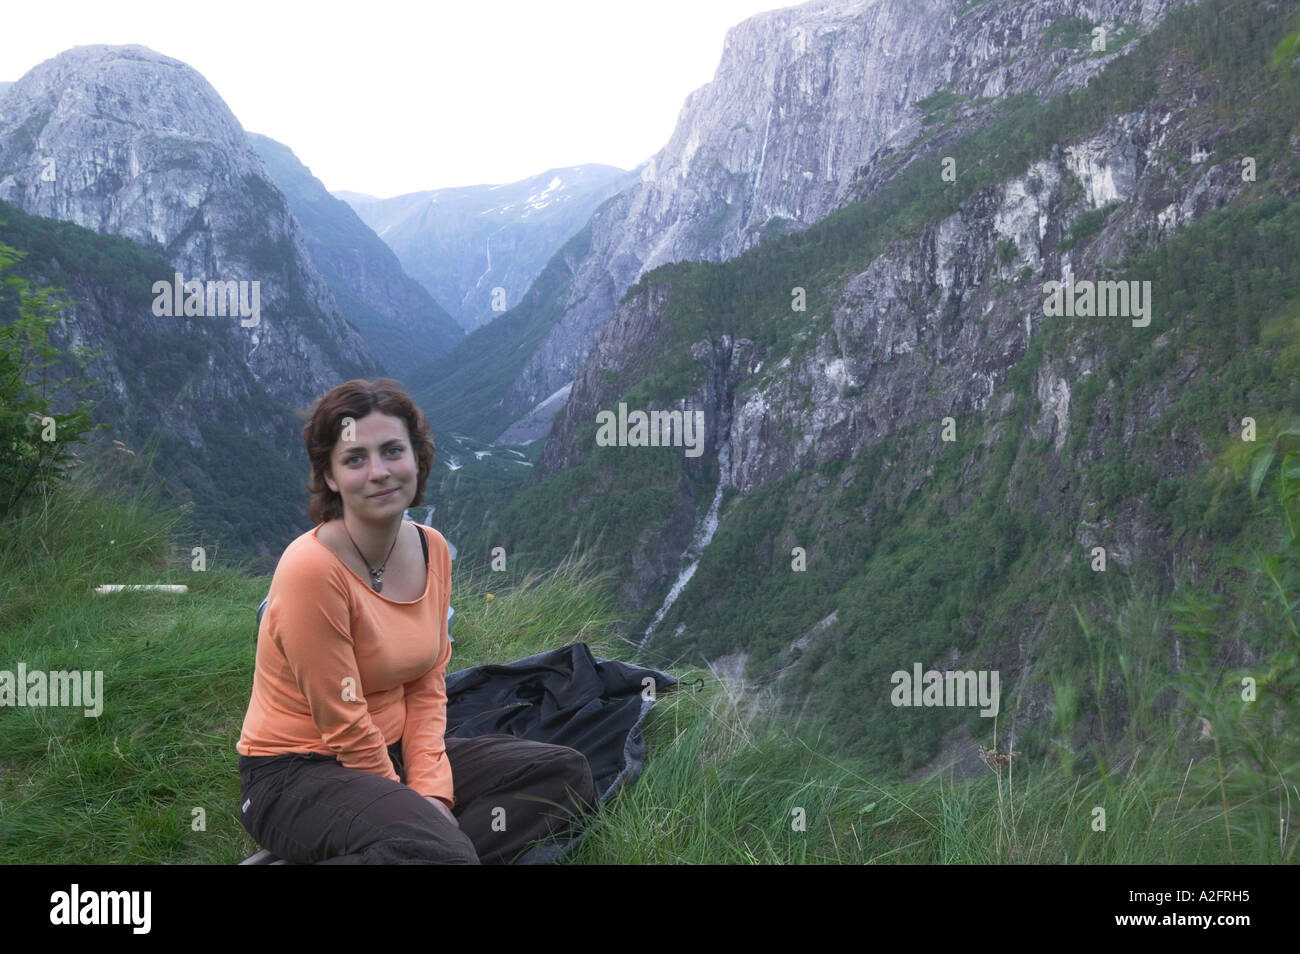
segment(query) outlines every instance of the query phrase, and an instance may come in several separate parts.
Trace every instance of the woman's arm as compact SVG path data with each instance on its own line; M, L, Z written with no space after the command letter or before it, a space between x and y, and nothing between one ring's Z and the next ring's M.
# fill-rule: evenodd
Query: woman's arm
M388 755L385 738L371 717L362 688L350 626L348 594L337 569L323 561L304 559L276 569L286 577L269 607L271 636L282 653L322 739L345 767L400 780Z
M423 677L405 685L406 718L402 742L402 754L408 786L425 796L437 796L454 806L454 790L450 764L446 758L444 736L446 721L445 669L450 656L450 643L446 640L444 619L442 637L445 650L438 662Z
M447 612L450 601L450 555L444 539L436 532L429 532L431 567L439 584L438 627L433 635L441 649L436 662L424 675L404 686L406 714L402 740L402 753L407 785L422 795L440 797L448 808L454 805L454 789L451 767L446 757L444 735L446 723L447 698L444 675L452 652L447 627Z

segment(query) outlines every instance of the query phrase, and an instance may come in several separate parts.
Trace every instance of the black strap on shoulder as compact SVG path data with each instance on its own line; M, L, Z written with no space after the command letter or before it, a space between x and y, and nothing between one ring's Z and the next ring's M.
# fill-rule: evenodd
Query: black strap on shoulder
M416 526L417 532L420 538L426 569L428 568L429 563L428 542L425 534L418 524Z

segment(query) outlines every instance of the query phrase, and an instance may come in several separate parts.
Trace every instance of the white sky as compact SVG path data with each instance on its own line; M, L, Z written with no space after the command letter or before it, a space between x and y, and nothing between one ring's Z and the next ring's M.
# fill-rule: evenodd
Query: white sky
M791 5L790 0L373 0L365 2L261 0L186 0L107 2L103 0L7 0L0 30L0 80L14 80L42 61L76 45L139 43L193 66L214 86L246 129L285 142L330 190L350 190L384 197L423 189L516 181L554 167L597 162L631 169L666 145L686 94L713 79L727 28L758 12Z

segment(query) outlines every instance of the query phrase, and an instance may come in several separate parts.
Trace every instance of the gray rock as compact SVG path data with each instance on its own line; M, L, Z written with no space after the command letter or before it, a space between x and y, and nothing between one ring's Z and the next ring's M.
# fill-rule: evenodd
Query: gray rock
M729 259L760 242L768 230L803 229L878 185L884 159L908 148L924 129L917 102L942 90L973 100L1033 91L1045 97L1083 85L1121 51L1086 57L1064 46L1042 51L1039 38L1055 23L1080 12L1072 0L970 4L951 0L824 0L756 15L729 30L714 80L688 96L671 140L642 171L641 181L625 190L591 218L591 252L577 267L562 316L512 384L505 406L522 415L573 377L625 291L645 272L668 262ZM1144 30L1184 0L1096 0L1086 12L1090 20ZM1122 172L1118 181L1097 184L1098 194L1123 186ZM979 121L971 109L956 128ZM1081 164L1096 158L1089 152L1075 160Z
M231 354L221 356L248 370L274 398L290 406L303 405L340 381L381 370L358 333L339 314L331 292L309 257L304 234L237 120L209 83L191 67L144 47L95 45L73 48L33 68L10 89L0 111L0 198L31 214L68 221L99 232L122 236L159 251L186 280L260 282L260 323L250 328L231 318L179 319L226 323ZM215 364L196 370L195 399L213 399L223 386L211 378Z

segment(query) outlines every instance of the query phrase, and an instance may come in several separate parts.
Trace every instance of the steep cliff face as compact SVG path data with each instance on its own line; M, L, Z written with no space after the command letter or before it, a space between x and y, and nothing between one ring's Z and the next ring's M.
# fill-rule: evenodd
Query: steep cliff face
M1020 175L975 194L957 214L925 228L917 238L897 243L862 272L849 277L831 311L831 329L762 384L741 388L731 427L734 448L726 481L742 492L830 460L857 457L888 434L952 414L982 412L1041 327L1058 319L1044 315L1044 282L1101 280L1107 263L1121 259L1131 240L1157 243L1210 210L1234 203L1251 184L1242 180L1237 156L1223 155L1203 166L1188 161L1207 145L1197 97L1182 97L1171 88L1168 95L1135 113L1114 117L1099 134L1067 144ZM1095 334L1071 340L1065 351L1037 370L1033 391L1042 408L1030 434L1036 440L1049 439L1058 454L1071 432L1070 383L1095 369L1098 340L1131 334L1144 317L1097 316ZM1098 235L1078 244L1065 242L1079 218L1095 211L1105 215ZM1158 419L1174 398L1168 393L1153 396L1146 412Z
M1224 131L1206 130L1203 96L1193 77L1170 75L1162 95L1137 111L1112 117L1093 135L1056 146L1019 175L977 191L955 213L891 244L862 271L841 278L822 327L816 315L790 314L791 333L802 341L772 362L764 349L726 335L696 342L691 355L700 363L699 388L681 401L716 410L706 417L710 455L723 443L731 445L721 481L741 494L832 462L858 458L892 435L970 413L1001 419L1011 402L990 403L1041 329L1063 319L1044 315L1046 281L1097 280L1135 244L1157 244L1208 211L1234 203L1253 184L1243 180L1236 155L1216 155L1213 143ZM673 289L669 277L627 298L596 338L548 439L537 480L582 461L598 412L668 362L665 327ZM1108 342L1135 332L1140 317L1097 317L1094 333L1069 339L1062 351L1046 358L1033 374L1032 393L1040 409L1028 432L1034 441L1049 441L1060 473L1062 449L1072 432L1071 391L1075 381L1092 373ZM1197 440L1160 477L1206 464L1206 447ZM1076 456L1076 465L1100 458L1105 437L1093 433ZM1157 419L1177 396L1167 388L1151 395L1146 412ZM1101 222L1095 235L1072 242L1075 225L1089 218ZM1056 496L1038 503L1044 513L1080 503ZM720 346L732 357L719 375L714 352ZM1177 333L1170 328L1154 344L1164 348ZM1193 355L1183 376L1196 370Z
M262 135L250 134L249 139L304 230L312 260L327 282L344 317L363 333L370 351L392 375L402 376L416 364L449 350L464 335L458 325L432 298L422 286L404 272L395 254L372 232L347 203L332 196L286 146Z
M510 386L505 406L523 412L570 380L623 292L645 272L665 262L729 259L771 235L812 225L843 204L870 191L877 166L922 134L924 113L917 105L942 92L936 107L963 107L942 135L953 136L983 121L981 102L1030 90L1046 97L1084 84L1180 0L1100 0L1084 10L1065 0L1021 4L994 2L973 5L952 0L831 0L754 16L729 31L715 79L688 97L671 140L644 170L641 181L620 195L591 219L592 250L576 274L559 320ZM1105 52L1092 53L1093 24L1107 32Z
M1296 4L1272 4L1244 22L1233 4L1213 2L1172 12L1087 86L1047 99L1017 96L998 106L933 99L913 145L880 155L869 194L804 231L772 238L723 263L673 263L642 277L599 332L554 423L532 485L491 530L494 544L540 550L546 540L516 525L531 513L570 514L547 522L546 535L565 541L606 531L633 629L667 659L745 653L759 674L785 673L796 700L813 699L825 709L870 707L862 722L895 727L885 692L863 703L860 686L915 660L998 668L1014 696L1014 716L1032 722L1051 712L1050 660L1073 630L1072 604L1099 598L1109 581L1093 562L1102 547L1112 578L1169 589L1199 575L1228 580L1231 548L1249 509L1242 486L1213 465L1240 449L1243 418L1272 419L1300 396L1283 341L1293 340L1300 206L1300 151L1294 75L1269 63ZM597 415L620 402L642 410L704 409L705 452L698 458L632 441L601 447ZM913 760L924 745L899 732L876 752L894 760ZM1247 659L1250 647L1222 646L1226 658Z
M302 405L340 380L381 370L356 331L340 316L330 290L311 261L303 232L229 109L202 76L184 64L141 46L86 46L68 51L32 69L6 94L0 128L0 198L34 215L69 221L99 232L125 237L155 250L188 280L259 283L260 320L245 327L238 318L180 318L176 321L206 320L224 325L232 360L249 369L276 399L288 405ZM213 397L221 387L211 379L194 385L196 400ZM159 274L156 280L172 282L172 274Z

